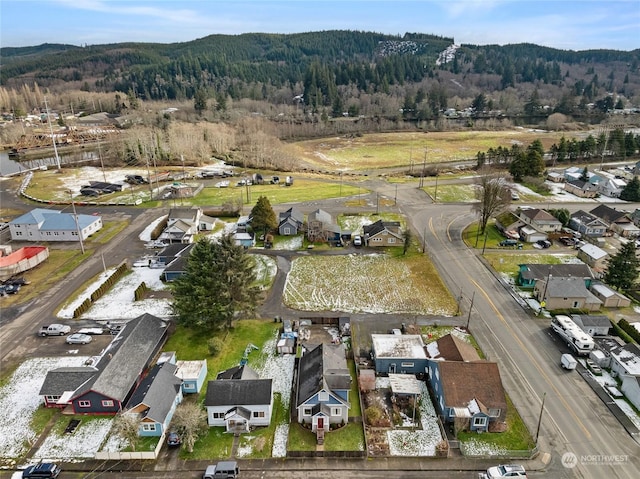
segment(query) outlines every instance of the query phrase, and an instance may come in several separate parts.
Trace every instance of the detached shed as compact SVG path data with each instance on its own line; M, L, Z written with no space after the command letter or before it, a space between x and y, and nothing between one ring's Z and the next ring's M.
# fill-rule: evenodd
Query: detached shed
M371 391L376 389L376 375L374 369L361 369L359 375L358 382L360 391L363 392Z

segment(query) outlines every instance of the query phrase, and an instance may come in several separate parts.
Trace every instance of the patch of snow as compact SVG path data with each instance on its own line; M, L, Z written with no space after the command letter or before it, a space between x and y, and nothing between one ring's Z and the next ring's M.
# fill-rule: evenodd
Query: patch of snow
M287 423L278 425L276 426L273 443L272 452L272 458L281 458L286 457L287 447L287 442L289 431L289 423Z
M274 244L274 248L280 250L298 250L302 248L303 244L303 235L296 235L298 236L293 236L287 239L278 238L276 243Z
M106 438L112 426L112 419L101 418L99 419L90 420L83 424L84 419L73 434L62 434L51 431L41 446L34 454L34 458L53 461L58 460L67 460L70 458L93 458Z
M507 456L508 452L506 448L499 447L494 444L483 442L481 439L473 438L464 442L464 456L480 456L484 457L497 456Z
M23 455L31 444L37 439L36 434L31 428L30 422L34 413L42 403L39 392L48 371L60 367L82 366L87 357L72 357L40 358L27 359L19 366L6 384L0 390L0 410L4 411L0 416L0 458L14 459Z
M159 317L167 317L172 315L170 300L166 299L147 299L139 301L134 301L134 291L143 281L152 290L162 290L167 286L159 279L163 269L145 268L135 268L114 285L106 295L96 301L87 312L83 314L82 319L108 320L117 319L132 319L145 313L149 313ZM62 308L58 313L59 318L68 319L73 317L73 313L77 307L97 289L114 270L114 268L100 275L95 282L88 286L86 290L73 301Z

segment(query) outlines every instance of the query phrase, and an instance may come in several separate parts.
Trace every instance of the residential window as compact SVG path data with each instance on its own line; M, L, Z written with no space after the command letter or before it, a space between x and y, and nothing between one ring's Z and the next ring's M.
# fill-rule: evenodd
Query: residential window
M479 417L474 417L473 420L473 426L476 427L485 427L487 422L487 418L483 416Z
M341 409L339 408L332 408L332 416L341 416Z
M291 229L289 228L284 228L283 230L283 234L286 235L290 235L291 233Z
M84 408L92 407L91 406L91 402L86 400L80 400L82 401L78 401L78 406Z
M392 237L390 238L388 238L388 243L395 243L396 241L396 239Z
M144 431L148 432L155 431L156 431L156 425L154 424L146 424L146 423L142 425L143 432Z
M195 384L189 383L183 383L183 388L186 389L195 389Z
M114 401L112 400L102 400L102 407L113 407L114 405Z
M224 419L224 415L226 415L222 412L213 412L212 415L213 419Z
M56 402L60 397L61 396L57 396L47 395L45 397L48 403L49 402Z
M401 365L403 367L412 367L410 368L414 367L414 363L412 362L402 362Z
M578 308L578 302L576 301L574 301L573 306L573 308Z
M264 418L265 416L265 412L263 411L254 411L253 413L253 417L256 418Z
M382 242L382 238L375 237L377 238L371 238L370 241L375 242Z
M489 416L493 418L495 418L499 417L501 413L501 409L497 408L490 408L489 411Z
M310 416L312 413L312 408L303 408L303 415L306 416Z
M318 400L322 402L325 402L329 400L329 394L325 391L320 391L318 395Z

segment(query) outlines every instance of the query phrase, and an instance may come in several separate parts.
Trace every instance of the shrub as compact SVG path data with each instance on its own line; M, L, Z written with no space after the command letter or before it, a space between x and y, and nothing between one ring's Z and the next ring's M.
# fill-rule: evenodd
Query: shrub
M214 356L218 355L224 346L224 342L219 338L215 337L214 338L210 338L207 342L207 347L210 355Z

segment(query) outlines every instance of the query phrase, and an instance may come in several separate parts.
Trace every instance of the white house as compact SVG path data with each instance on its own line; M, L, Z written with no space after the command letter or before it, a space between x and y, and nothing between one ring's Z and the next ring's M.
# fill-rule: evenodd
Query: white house
M617 348L610 350L611 362L611 370L614 375L616 374L622 377L625 375L640 377L640 348L635 344L629 343Z
M252 427L259 426L266 426L270 424L273 405L272 379L221 379L208 382L206 395L204 403L207 411L208 425L212 427L225 427L227 433L240 433L249 432Z
M56 241L76 241L85 240L103 227L101 216L66 213L56 210L37 208L11 221L9 225L12 240L21 241L51 242Z
M621 390L625 396L636 408L640 409L640 377L631 375L622 375L621 377L622 381Z

